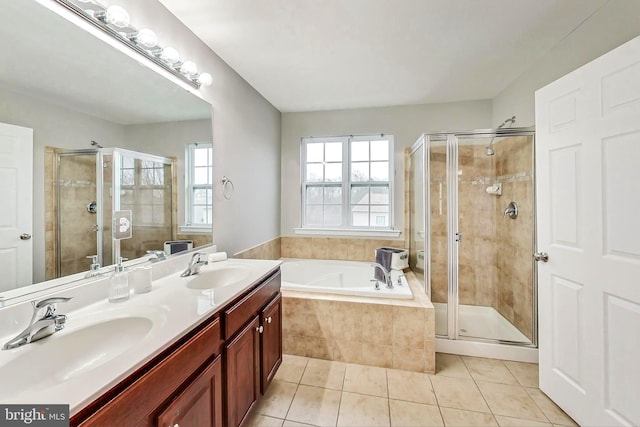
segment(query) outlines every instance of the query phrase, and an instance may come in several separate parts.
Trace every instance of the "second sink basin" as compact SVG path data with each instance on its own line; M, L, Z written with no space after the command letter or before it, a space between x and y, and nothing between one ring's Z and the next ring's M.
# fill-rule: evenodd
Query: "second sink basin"
M212 270L202 271L198 274L190 278L186 286L191 289L198 289L203 290L219 288L235 284L247 278L249 273L246 269L237 267L225 267Z

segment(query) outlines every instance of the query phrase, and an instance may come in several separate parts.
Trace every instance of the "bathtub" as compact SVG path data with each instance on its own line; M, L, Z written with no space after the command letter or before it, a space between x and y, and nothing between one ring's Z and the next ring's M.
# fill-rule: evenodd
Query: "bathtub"
M301 259L285 259L281 266L282 278L282 289L308 292L399 299L413 299L412 294L406 279L401 271L392 270L391 277L394 285L394 289L387 289L384 283L380 283L380 289L376 290L372 281L374 274L374 270L370 263L366 262ZM403 286L397 286L399 276Z

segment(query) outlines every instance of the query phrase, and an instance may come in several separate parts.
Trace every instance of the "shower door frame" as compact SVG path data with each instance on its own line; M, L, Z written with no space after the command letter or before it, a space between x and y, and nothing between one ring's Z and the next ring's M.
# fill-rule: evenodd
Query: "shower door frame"
M430 188L431 173L430 154L433 141L446 141L447 231L447 335L435 335L440 339L481 342L522 347L538 348L538 321L537 298L538 290L537 269L533 263L531 280L533 284L532 305L532 334L533 338L531 342L517 342L490 338L459 336L458 329L459 287L458 278L459 265L458 260L458 208L458 151L459 139L470 138L487 138L511 136L529 136L533 137L532 146L532 162L531 166L533 219L532 230L532 256L536 243L536 191L535 168L535 127L517 128L480 129L465 131L441 131L423 133L411 150L412 154L423 144L425 189ZM431 209L430 196L426 194L424 198L425 226L425 288L430 299L431 297Z

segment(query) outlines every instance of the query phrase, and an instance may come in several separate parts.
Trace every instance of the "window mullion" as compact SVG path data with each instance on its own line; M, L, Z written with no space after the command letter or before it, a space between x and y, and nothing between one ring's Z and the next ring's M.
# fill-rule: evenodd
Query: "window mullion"
M348 228L351 224L351 219L349 214L350 210L351 177L350 172L350 148L351 138L345 138L343 141L343 175L342 190L343 196L342 201L343 205L342 212L342 225Z

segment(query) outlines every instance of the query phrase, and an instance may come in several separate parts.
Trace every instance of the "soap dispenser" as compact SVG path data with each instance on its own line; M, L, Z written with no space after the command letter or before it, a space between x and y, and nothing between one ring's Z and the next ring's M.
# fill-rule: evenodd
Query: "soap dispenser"
M118 302L127 300L130 296L128 277L128 273L124 269L123 261L127 258L117 257L117 261L114 272L110 278L109 291L109 297L108 295L109 302Z

